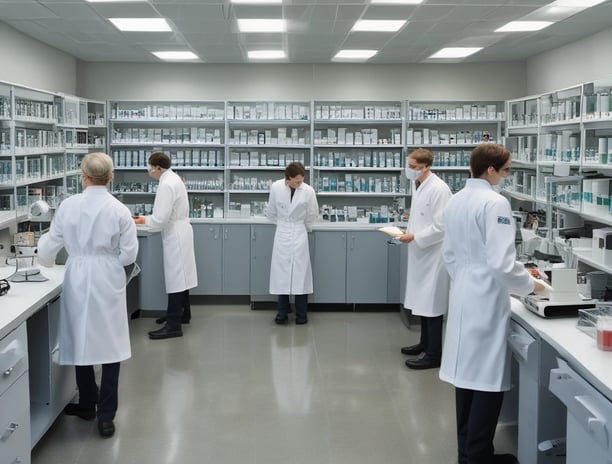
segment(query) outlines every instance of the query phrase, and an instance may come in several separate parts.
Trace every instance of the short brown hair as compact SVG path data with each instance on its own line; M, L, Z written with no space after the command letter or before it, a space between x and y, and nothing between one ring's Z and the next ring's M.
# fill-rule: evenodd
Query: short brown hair
M156 152L151 154L147 162L152 166L158 166L164 169L169 169L171 165L171 161L169 156L163 152Z
M298 162L291 162L286 166L285 171L285 179L288 180L295 177L299 175L305 176L305 169L302 163Z
M479 178L486 172L489 167L493 167L498 172L511 158L511 153L504 147L500 145L486 143L488 144L481 144L474 148L470 157L470 170L474 178Z
M419 148L408 154L408 157L412 158L419 164L424 164L428 167L433 164L433 156L432 152L423 148Z

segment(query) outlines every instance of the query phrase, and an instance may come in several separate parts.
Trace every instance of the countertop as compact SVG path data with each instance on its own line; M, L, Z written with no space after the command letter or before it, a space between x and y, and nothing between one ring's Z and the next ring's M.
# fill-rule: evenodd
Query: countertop
M7 294L0 297L0 339L16 328L33 314L40 309L40 307L61 293L64 274L64 266L57 265L51 268L40 267L42 274L50 280L43 282L10 282L11 288ZM0 278L5 278L11 275L15 270L14 266L0 267Z
M612 352L598 350L596 340L583 332L576 327L578 317L566 318L543 318L531 312L516 298L512 298L512 318L527 330L533 329L539 337L553 347L568 364L586 380L612 402Z

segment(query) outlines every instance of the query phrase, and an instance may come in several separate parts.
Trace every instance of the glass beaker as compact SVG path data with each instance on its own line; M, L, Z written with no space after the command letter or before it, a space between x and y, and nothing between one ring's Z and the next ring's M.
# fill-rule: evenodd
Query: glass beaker
M597 344L599 349L605 351L612 351L612 316L599 316L597 320Z

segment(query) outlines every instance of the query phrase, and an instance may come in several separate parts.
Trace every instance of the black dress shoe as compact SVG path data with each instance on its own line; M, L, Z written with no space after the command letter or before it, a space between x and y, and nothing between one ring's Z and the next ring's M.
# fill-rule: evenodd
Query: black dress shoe
M115 432L115 427L113 421L105 421L99 420L98 423L98 430L101 437L106 438L113 436Z
M182 337L183 333L180 328L176 329L171 329L166 325L160 329L148 332L149 338L154 340L165 339L169 338Z
M286 316L281 316L277 315L274 320L274 322L278 325L284 325L288 324L288 317Z
M493 456L493 463L496 464L519 464L517 457L511 454L497 454Z
M96 418L96 413L95 404L90 405L86 404L76 403L69 403L64 409L64 414L71 416L76 416L82 419L87 420L92 420Z
M419 344L401 348L401 353L405 355L418 355L422 353L423 351L423 347Z
M156 324L165 324L167 320L165 316L163 317L158 318L155 320ZM182 317L181 320L181 324L190 324L190 318Z
M297 324L295 325L300 325L307 324L308 322L308 318L306 317L296 317L295 323Z
M410 359L405 362L405 364L408 368L412 369L423 370L421 369L439 368L441 363L440 359L425 355L424 357L416 359Z

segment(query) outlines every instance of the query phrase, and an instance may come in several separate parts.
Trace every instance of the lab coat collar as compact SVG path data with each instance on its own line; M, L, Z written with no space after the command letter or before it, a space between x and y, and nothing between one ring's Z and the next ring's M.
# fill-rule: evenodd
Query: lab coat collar
M480 189L493 190L492 186L487 180L479 178L471 178L466 180L466 187L475 188Z
M105 185L91 185L84 189L83 192L85 194L94 194L104 192L108 192L108 187Z

